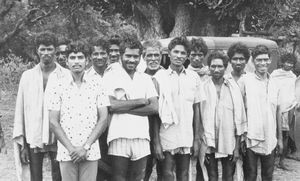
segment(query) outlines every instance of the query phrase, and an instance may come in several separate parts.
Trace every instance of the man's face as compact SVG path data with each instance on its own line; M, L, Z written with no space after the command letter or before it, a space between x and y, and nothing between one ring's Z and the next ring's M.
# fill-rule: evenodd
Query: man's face
M186 50L184 46L182 45L176 45L169 53L170 61L173 66L179 67L183 66L183 64L186 60L188 55Z
M290 62L285 62L284 64L283 62L282 69L286 71L290 71L294 68L294 64Z
M189 57L190 62L191 66L197 68L202 66L203 65L204 57L205 57L203 53L204 52L202 52L198 50L196 51L192 50Z
M81 52L76 52L78 53L71 52L68 57L68 66L71 71L71 72L76 73L80 73L84 71L86 66L86 59L85 55Z
M231 59L231 64L234 71L239 72L243 71L246 65L246 59L244 55L240 53L235 53Z
M261 74L267 73L269 65L271 64L271 61L268 54L261 54L259 55L254 59L253 60L254 65L257 72Z
M138 64L139 64L140 58L140 50L138 49L134 49L126 48L124 54L122 56L122 65L127 72L131 72L135 71Z
M58 63L62 66L66 68L68 66L66 65L67 59L67 45L59 45L57 48L56 55L57 59L56 59Z
M120 50L118 45L112 44L109 49L109 55L110 63L114 63L119 61L120 55Z
M97 68L101 67L106 66L108 58L108 53L107 55L106 49L105 51L102 47L96 46L93 47L94 51L91 53L91 57L92 63L94 67L99 67Z
M211 65L209 66L210 72L211 75L213 79L218 80L224 76L225 70L226 68L225 67L222 59L216 58L211 61Z
M161 53L159 49L160 48L154 48L150 47L145 50L145 55L144 60L146 61L147 67L150 70L155 70L159 69L161 61Z
M55 49L54 45L51 45L47 46L42 44L38 46L37 51L38 57L39 55L40 62L46 65L53 63L55 59Z

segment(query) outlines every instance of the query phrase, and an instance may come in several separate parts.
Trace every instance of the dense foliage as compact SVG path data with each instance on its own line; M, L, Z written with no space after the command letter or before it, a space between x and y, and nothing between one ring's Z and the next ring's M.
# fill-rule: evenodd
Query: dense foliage
M36 0L0 0L0 57L6 57L12 53L22 58L24 62L35 60L35 53L33 47L33 37L39 32L46 30L50 30L54 32L59 36L71 39L87 39L94 36L108 36L115 33L120 34L124 31L136 33L140 39L158 38L182 35L217 36L229 36L233 33L238 33L242 36L251 35L261 35L268 36L274 39L282 38L285 42L293 42L297 47L299 43L299 36L300 4L299 0L46 0L42 1Z

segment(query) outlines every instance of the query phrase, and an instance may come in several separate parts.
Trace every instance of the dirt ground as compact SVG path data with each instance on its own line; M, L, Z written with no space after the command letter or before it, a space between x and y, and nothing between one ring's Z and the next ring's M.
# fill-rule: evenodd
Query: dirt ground
M16 181L14 161L13 154L13 149L11 139L12 139L13 121L14 108L15 104L16 93L6 93L2 91L1 95L0 104L0 113L2 116L1 120L1 124L3 128L7 145L7 154L0 153L0 181ZM291 170L292 171L284 171L276 168L274 174L274 180L279 181L300 181L300 162L288 159L286 159L286 163ZM51 181L49 162L49 158L45 158L44 175L44 181ZM156 180L153 175L152 180Z

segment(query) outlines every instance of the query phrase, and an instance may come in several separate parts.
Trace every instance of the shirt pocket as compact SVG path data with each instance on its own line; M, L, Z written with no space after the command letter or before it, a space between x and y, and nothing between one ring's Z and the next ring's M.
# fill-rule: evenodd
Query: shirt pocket
M225 101L227 102L223 102L222 106L226 109L232 111L233 111L233 106L231 102Z
M232 100L231 95L226 94L228 95L226 96L224 96L222 101L221 99L221 104L224 108L228 110L233 111L233 109L234 109Z
M196 93L196 91L200 91L198 90L196 90L196 86L194 84L192 85L185 85L183 88L183 92L182 92L184 97L184 101L185 100L189 102L194 102L195 97Z

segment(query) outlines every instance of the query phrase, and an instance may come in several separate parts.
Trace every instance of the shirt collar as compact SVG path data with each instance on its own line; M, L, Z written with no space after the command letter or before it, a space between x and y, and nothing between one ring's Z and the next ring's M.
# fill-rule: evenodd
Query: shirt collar
M255 76L258 80L262 80L262 79L256 72L255 70L254 72ZM271 79L270 78L270 75L267 71L267 80Z
M228 87L229 87L230 83L230 81L223 76L223 81L222 85L224 85ZM212 77L209 78L212 84L214 84L213 81Z
M226 74L226 78L229 79L234 79L231 71L230 73ZM240 78L246 75L248 73L246 71L242 71L244 72L242 73Z
M54 62L56 66L55 69L50 73L57 73L59 70L61 72L63 67L56 62ZM36 66L37 69L41 72L42 72L41 65L41 63L38 63Z
M90 75L94 75L98 76L103 77L103 76L96 72L96 71L92 65L86 72L85 74L87 75L85 76ZM105 69L104 74L106 71Z
M71 71L70 73L71 75L69 81L70 85L74 85L75 84ZM82 79L82 83L86 83L87 81L87 75L85 72Z
M159 67L156 72L157 72L162 69L165 69L161 66L159 66ZM143 72L147 74L148 74L149 70L150 71L147 67L145 71Z
M169 65L169 69L168 67L167 72L169 75L177 73L176 74L178 73L176 71L171 69ZM182 70L180 73L181 74L182 73L186 74L186 70L184 66Z
M197 70L201 70L205 68L205 65L203 64L202 63L201 67L202 68L198 67L199 68L193 67L190 63L187 68L191 70L195 70L193 71Z

